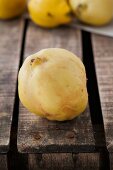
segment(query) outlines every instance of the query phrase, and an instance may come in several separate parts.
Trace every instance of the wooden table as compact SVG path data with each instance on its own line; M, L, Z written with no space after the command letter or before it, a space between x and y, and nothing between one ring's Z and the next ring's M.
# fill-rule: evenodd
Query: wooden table
M40 28L27 19L20 18L15 20L5 22L0 20L0 170L51 170L74 170L72 169L81 170L94 170L107 169L105 170L113 169L113 93L113 39L106 37L92 34L72 28L71 26L67 26L49 30ZM18 97L18 90L17 77L18 71L21 66L24 59L31 54L36 52L43 48L47 48L49 47L59 47L67 49L77 54L83 61L85 65L87 73L88 82L89 104L85 112L75 119L71 121L63 122L51 122L45 119L40 118L26 110L20 103Z

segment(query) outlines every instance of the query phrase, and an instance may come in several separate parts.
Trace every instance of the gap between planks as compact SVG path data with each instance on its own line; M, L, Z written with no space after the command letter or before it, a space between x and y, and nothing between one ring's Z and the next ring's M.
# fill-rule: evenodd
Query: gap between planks
M23 23L22 23L21 19L16 19L16 20L4 22L2 21L0 21L0 41L1 39L0 46L0 153L4 153L8 151L9 147L10 133L12 120L14 103L15 98L16 84L17 75L19 63L19 59L21 40L21 35L23 27Z
M83 53L83 61L85 65L86 68L87 80L88 78L87 85L89 97L90 112L91 118L93 129L95 140L96 146L98 149L99 145L101 150L101 147L105 149L106 151L106 143L104 127L103 123L103 119L101 107L99 94L97 80L95 69L95 65L94 60L93 51L91 38L91 34L87 32L83 31L82 32Z
M18 81L17 79L16 88L15 101L14 105L13 116L11 128L10 137L10 143L8 155L8 170L10 170L14 169L18 170L22 169L27 170L27 167L26 167L28 163L27 162L27 157L26 155L22 155L18 153L17 146L17 135L18 123L19 107L18 89ZM24 24L23 28L21 44L20 53L20 58L18 71L22 64L23 60L24 49L26 34L28 22L27 18L26 20L23 20Z
M109 152L113 152L113 114L113 76L113 39L108 37L93 35L92 38L94 53L95 66L96 70L97 78L99 86L99 92L101 103L103 118L105 133L106 142L107 148L109 151Z
M8 160L7 153L10 149L10 142L11 128L13 117L14 104L15 100L16 87L18 70L20 57L21 41L23 40L21 39L23 28L23 20L21 19L14 19L16 20L6 21L0 21L0 41L1 39L0 46L0 170L4 170L8 169Z

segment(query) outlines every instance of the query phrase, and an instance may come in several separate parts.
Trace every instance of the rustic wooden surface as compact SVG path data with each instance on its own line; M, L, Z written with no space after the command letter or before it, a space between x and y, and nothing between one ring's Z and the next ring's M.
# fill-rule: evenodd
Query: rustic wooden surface
M77 118L71 121L61 123L55 122L51 122L45 119L42 119L33 114L28 112L21 104L20 109L18 133L18 148L19 152L30 153L23 155L25 154L16 153L16 145L13 149L11 145L11 153L8 154L8 166L7 163L7 154L2 154L7 152L9 148L11 124L12 120L14 104L16 91L17 75L20 59L20 51L23 56L22 48L23 22L20 18L9 22L4 22L0 21L0 92L0 170L11 170L15 169L34 170L53 170L57 169L64 170L70 170L74 169L79 170L102 170L104 169L109 170L109 160L111 170L113 169L113 118L112 114L113 110L113 60L113 39L105 37L94 35L92 37L94 57L95 64L101 104L102 108L102 112L105 131L106 145L109 152L109 159L106 151L104 150L99 153L75 153L78 152L93 152L100 143L103 139L101 124L100 120L96 121L94 117L94 113L90 113L89 108ZM25 48L25 52L24 59L31 54L36 52L43 48L54 47L58 47L65 48L75 53L82 58L82 41L81 32L69 27L65 27L49 30L39 28L30 22L28 27ZM49 152L71 152L69 153L47 153ZM15 136L14 143L16 144L16 134ZM16 113L13 118L19 116ZM92 111L91 106L90 104L90 110ZM13 122L17 122L17 119ZM100 117L96 116L100 119ZM39 153L43 152L43 154Z
M95 148L95 142L94 140L92 127L89 109L86 109L85 113L82 114L74 120L65 122L55 122L40 118L33 114L29 112L21 105L20 108L19 120L18 133L18 150L21 152L34 152L38 153L45 152L80 152L82 151L87 152L91 151L93 152ZM54 47L58 47L65 48L75 53L79 56L82 57L81 40L81 36L80 32L76 30L76 31L71 28L67 27L60 28L52 30L47 30L38 28L34 24L30 23L27 34L25 50L25 58L31 54L32 54L38 51L43 48Z
M67 153L69 154L42 154L44 155L38 154L30 154L29 157L29 170L59 170L57 169L64 170L74 170L72 169L81 170L100 170L100 168L105 168L103 167L102 166L102 159L100 159L100 154L96 153L87 153L73 154Z
M10 133L11 127L11 123L13 111L15 94L17 78L17 75L20 57L21 41L21 35L23 30L22 28L22 24L21 20L13 20L15 21L5 22L0 21L0 153L5 152L8 150L9 145Z
M39 154L35 155L36 154L32 154L30 155L29 156L29 170L46 170L44 169L49 170L58 170L56 169L64 170L70 170L68 169L73 170L74 168L73 160L72 158L72 154L42 154L44 155Z
M113 39L111 38L106 37L102 36L93 35L92 39L93 43L94 55L95 64L97 76L99 91L101 104L102 110L103 119L104 123L105 134L106 140L107 150L108 148L109 152L113 152Z
M75 170L87 170L85 169L90 170L100 170L101 166L102 167L100 159L100 154L96 153L81 153L79 154L74 154L73 157Z

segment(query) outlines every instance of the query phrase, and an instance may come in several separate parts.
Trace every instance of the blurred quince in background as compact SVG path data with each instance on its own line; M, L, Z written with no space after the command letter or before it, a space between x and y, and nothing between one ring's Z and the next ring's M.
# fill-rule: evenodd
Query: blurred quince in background
M40 26L47 28L53 28L57 26L67 24L69 23L75 18L83 23L95 26L101 26L109 23L113 18L113 0L0 0L0 19L10 19L16 17L20 15L25 11L27 5L28 9L28 12L33 22Z
M27 0L0 0L0 19L10 19L16 17L20 15L24 12L25 8L26 8Z
M87 24L93 25L95 26L99 26L104 25L108 23L112 20L113 16L113 0L69 0L69 2L74 13L76 17L77 18L81 21Z
M57 26L61 24L65 24L70 22L71 20L71 15L70 17L71 9L69 5L67 0L29 0L28 7L29 13L32 20L37 24L43 27L53 27Z

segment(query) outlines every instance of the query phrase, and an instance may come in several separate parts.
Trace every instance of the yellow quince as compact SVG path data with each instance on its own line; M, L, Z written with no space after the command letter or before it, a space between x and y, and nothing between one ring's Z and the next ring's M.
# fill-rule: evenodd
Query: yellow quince
M23 12L25 9L27 1L25 0L0 0L0 19L10 19L18 16L23 13Z
M61 24L65 24L70 22L71 20L71 15L70 17L71 10L70 6L68 4L67 0L30 0L28 4L28 8L30 15L31 19L37 24L43 27L53 27L57 26Z
M32 55L26 58L19 72L18 80L19 84L18 83L19 96L21 101L26 108L30 111L42 117L45 117L50 120L55 120L59 121L70 120L74 118L84 111L87 105L88 99L86 84L86 75L85 68L81 60L77 56L70 52L64 49L56 48L50 48L48 49L44 49L35 54Z
M73 11L78 19L83 22L87 24L93 25L96 26L100 26L108 23L112 20L113 16L113 0L69 0L71 6Z

